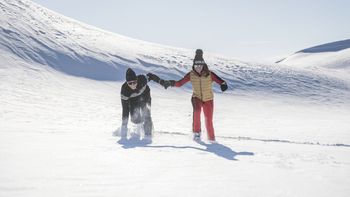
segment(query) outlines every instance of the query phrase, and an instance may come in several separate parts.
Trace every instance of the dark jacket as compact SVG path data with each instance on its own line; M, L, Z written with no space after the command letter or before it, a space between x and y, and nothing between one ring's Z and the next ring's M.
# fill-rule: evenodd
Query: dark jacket
M150 90L149 86L147 84L147 80L146 76L142 75L138 75L137 78L137 88L134 90L131 89L126 82L122 85L121 92L121 99L123 111L122 116L123 120L123 124L127 124L129 116L129 113L132 117L136 110L142 110L146 107L151 105L151 101Z

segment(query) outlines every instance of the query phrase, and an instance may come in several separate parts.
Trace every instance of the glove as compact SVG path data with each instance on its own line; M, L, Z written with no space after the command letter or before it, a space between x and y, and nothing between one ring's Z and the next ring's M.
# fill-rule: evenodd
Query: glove
M220 87L222 91L223 92L227 90L228 88L227 84L228 83L224 82L222 83L221 83Z
M171 88L172 87L174 87L176 82L175 80L169 80Z
M147 75L148 79L148 81L152 80L158 83L160 82L160 78L156 75L152 73L148 73Z
M169 86L174 87L175 85L175 80L165 80L163 83L164 88L167 89Z

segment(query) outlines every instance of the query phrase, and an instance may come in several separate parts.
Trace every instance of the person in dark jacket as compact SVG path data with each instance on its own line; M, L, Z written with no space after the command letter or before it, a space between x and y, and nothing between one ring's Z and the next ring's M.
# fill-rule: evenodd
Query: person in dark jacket
M144 133L144 137L147 139L152 139L153 122L151 116L151 98L150 89L147 84L150 79L149 76L142 75L138 75L129 67L126 72L126 82L122 85L121 90L122 116L122 124L120 133L121 137L127 137L127 128L130 115L130 121L135 124L142 125ZM152 80L164 86L164 80L162 80L158 77L152 77Z
M212 122L213 118L213 111L214 107L213 100L214 97L212 87L212 82L215 82L220 85L222 91L226 91L228 87L226 82L209 69L203 58L203 51L197 48L195 57L193 63L192 70L188 73L179 81L171 80L163 81L162 85L166 88L170 86L180 87L186 83L190 81L192 85L193 93L191 100L193 108L193 123L192 127L194 135L194 140L200 140L201 132L201 121L200 119L202 108L204 113L205 119L205 123L207 131L209 141L215 142L215 136L213 124Z

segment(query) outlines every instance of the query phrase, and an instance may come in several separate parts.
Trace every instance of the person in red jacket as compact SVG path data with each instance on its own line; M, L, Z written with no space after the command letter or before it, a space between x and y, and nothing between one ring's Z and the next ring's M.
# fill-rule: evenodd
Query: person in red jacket
M197 48L195 57L193 63L192 70L184 76L181 80L177 81L173 80L168 80L163 82L163 86L166 88L170 86L174 87L180 87L186 83L190 81L192 84L193 93L192 97L193 115L193 126L194 140L201 140L201 121L200 119L202 108L204 113L206 129L207 129L208 140L215 143L215 134L212 119L213 121L213 111L214 107L213 102L214 95L213 94L212 82L216 81L215 82L220 85L222 91L226 91L228 87L226 82L209 69L203 58L203 51ZM152 78L157 76L149 72L148 77Z

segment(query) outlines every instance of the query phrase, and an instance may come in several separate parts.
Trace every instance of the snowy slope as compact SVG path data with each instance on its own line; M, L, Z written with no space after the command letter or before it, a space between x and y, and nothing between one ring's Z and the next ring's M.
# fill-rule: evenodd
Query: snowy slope
M336 72L326 72L318 70L283 68L271 65L256 65L205 53L205 57L212 69L229 81L231 89L228 93L215 92L215 103L214 122L218 143L212 144L207 142L204 128L203 142L197 143L191 140L192 110L189 89L172 88L165 90L151 81L152 107L152 116L155 128L155 135L152 144L130 138L124 142L114 135L121 123L121 106L119 93L126 67L133 67L140 73L154 71L166 78L178 78L189 71L194 50L179 49L145 42L124 37L89 26L60 15L29 1L0 1L1 16L0 22L0 196L153 196L189 196L193 197L220 196L349 196L350 156L350 110L349 83L347 77ZM134 125L129 125L132 132Z
M137 72L144 73L150 71L154 72L165 78L179 79L190 70L192 59L194 55L194 50L182 49L154 44L129 38L95 28L81 23L55 13L29 1L8 0L0 2L2 13L0 23L0 49L17 56L26 61L48 65L57 70L67 74L98 80L119 81L124 80L124 74L127 67L133 67ZM349 82L344 82L344 78L337 75L327 75L327 73L315 73L311 71L273 66L251 64L211 54L205 52L205 58L211 69L224 78L235 93L243 90L244 94L255 92L269 95L274 94L290 95L300 97L307 97L320 100L338 99L344 97L348 98Z
M345 40L324 44L309 48L299 51L292 55L280 61L279 63L289 65L301 67L317 67L333 69L341 69L345 72L349 73L350 65L350 39Z
M205 132L203 142L199 144L192 141L190 134L192 123L190 97L190 93L173 89L165 91L156 84L150 84L152 89L152 115L155 126L155 136L152 144L146 144L138 140L121 141L113 135L121 123L120 82L101 82L62 74L38 64L29 64L11 56L1 56L0 89L0 196L178 196L194 196L203 197L217 195L230 197L234 195L243 196L349 196L350 143L349 130L350 105L333 106L297 104L294 100L279 100L223 94L216 94L214 123L219 144L211 144L207 142Z

